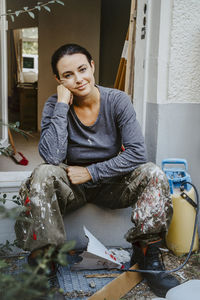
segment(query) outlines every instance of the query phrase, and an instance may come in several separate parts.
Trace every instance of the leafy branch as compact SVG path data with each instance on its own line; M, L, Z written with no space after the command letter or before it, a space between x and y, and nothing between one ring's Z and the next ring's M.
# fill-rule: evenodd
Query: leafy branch
M18 205L21 205L20 197L19 195L15 195L11 198L13 199L9 199L8 200L7 195L6 193L1 194L3 193L0 193L0 205L1 203L5 204L7 200L8 201L12 202Z
M5 126L6 126L12 130L16 132L21 134L22 135L26 138L28 138L28 136L30 137L34 137L30 134L30 132L24 130L18 127L20 127L20 122L18 121L14 123L5 123L1 121L0 122L0 127Z
M59 0L51 0L44 3L45 2L37 2L37 5L30 7L26 6L19 10L17 10L13 12L10 10L7 11L7 13L3 14L0 15L0 17L5 16L9 16L13 22L15 21L15 17L17 17L21 14L26 13L32 18L34 19L35 18L35 14L34 11L41 11L42 8L49 12L51 12L49 5L53 4L57 4L64 5L64 2Z
M7 257L10 252L11 254L13 250L14 249L12 248L17 246L16 241L15 239L11 244L7 239L5 243L5 244L0 243L0 263L1 261L2 257ZM0 266L0 270L2 266L1 267L1 263Z
M64 266L68 265L67 258L67 253L74 248L75 242L69 241L63 245L57 250L55 246L51 246L41 258L38 258L36 267L32 267L24 263L22 272L18 270L14 260L10 257L4 258L5 253L6 249L11 249L8 240L4 246L3 244L2 251L3 256L0 259L0 296L1 300L11 300L19 298L20 299L32 300L45 299L54 299L58 297L63 294L63 290L51 284L51 280L48 279L49 269L48 265L52 262L52 260ZM25 260L25 256L19 256L17 260L21 259ZM55 253L59 252L58 253L55 258Z
M8 123L8 124L1 121L0 122L0 127L5 126L6 126L12 130L16 132L21 134L22 135L27 139L29 138L27 137L33 137L30 133L19 128L20 124L20 122L12 123ZM0 145L0 156L1 154L3 155L9 157L7 156L12 156L13 152L13 150L10 146L9 144L7 147L1 147L1 143Z

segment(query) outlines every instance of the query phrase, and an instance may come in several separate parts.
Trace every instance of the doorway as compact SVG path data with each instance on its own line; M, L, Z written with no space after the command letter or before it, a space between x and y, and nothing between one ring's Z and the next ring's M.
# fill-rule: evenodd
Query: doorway
M11 51L10 46L11 32L20 29L21 35L23 35L23 29L38 27L38 40L39 50L37 55L39 56L39 73L38 81L34 80L30 73L26 73L24 77L29 78L28 82L15 78L21 76L25 69L30 71L34 69L34 58L29 56L34 54L28 53L29 57L20 55L22 72L18 74L17 65L11 70L11 58L8 59L8 67L9 73L8 77L9 105L9 121L19 121L21 126L26 130L34 132L35 128L33 124L37 123L36 130L40 131L40 124L42 112L46 99L51 95L56 93L56 82L51 70L50 63L50 59L52 54L60 45L71 42L79 44L85 47L91 52L96 64L96 83L109 87L113 87L123 47L129 21L131 0L97 0L93 1L89 0L76 0L78 1L65 0L65 6L56 6L52 7L52 12L48 13L44 10L38 13L34 20L25 14L18 17L15 22L9 20L8 29L8 55L16 55L15 51ZM10 159L3 158L5 168L3 170L3 164L0 160L1 171L11 171L18 170L25 171L29 166L32 170L40 161L32 163L33 154L38 153L36 141L31 148L32 138L21 140L21 136L13 134L17 150L23 153L30 162L27 167L17 165ZM22 6L27 4L25 0L20 0L19 4L15 3L11 0L7 1L8 8L16 9L16 6ZM29 42L30 36L23 36L24 41ZM36 111L36 123L31 114ZM14 98L11 92L13 86L15 87ZM39 132L36 132L37 136L37 142L39 137ZM12 166L8 167L8 159ZM22 149L22 142L26 147ZM36 110L34 104L35 102L37 106ZM14 112L11 112L11 107Z
M14 123L19 121L19 125L20 129L36 132L37 130L37 97L38 75L38 27L32 27L30 28L15 29L10 31L9 48L13 50L9 52L9 60L10 64L9 73L8 112L8 118L9 122Z

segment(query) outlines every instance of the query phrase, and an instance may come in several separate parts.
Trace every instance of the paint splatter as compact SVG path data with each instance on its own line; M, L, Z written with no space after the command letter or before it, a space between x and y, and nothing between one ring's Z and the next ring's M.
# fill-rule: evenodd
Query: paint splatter
M36 236L35 232L33 232L33 240L37 240L37 234Z

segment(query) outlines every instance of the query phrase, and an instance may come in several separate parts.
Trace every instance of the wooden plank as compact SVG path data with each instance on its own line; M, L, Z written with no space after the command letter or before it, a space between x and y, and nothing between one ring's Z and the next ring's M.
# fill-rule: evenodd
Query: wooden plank
M127 58L128 44L129 28L126 35L126 37L123 48L122 54L120 59L120 63L118 69L117 74L114 85L114 88L119 89L124 91L125 83L126 64Z
M100 290L95 293L95 294L88 298L88 300L104 300L102 299L111 300L117 300L124 296L126 294L143 279L140 273L136 272L124 272ZM129 269L137 269L138 267L136 264Z
M117 273L113 273L107 274L108 273L104 274L100 274L96 273L98 274L93 274L83 275L87 278L115 278L121 275L122 274Z
M114 88L118 89L119 87L120 80L121 76L125 61L125 58L123 57L121 57L120 62L118 69L117 74L114 85Z
M124 60L123 69L122 67L121 75L119 83L118 89L124 91L125 87L125 83L126 69L127 62L128 61Z
M134 66L135 62L134 53L135 45L136 25L136 16L137 4L137 0L132 0L131 5L130 17L129 32L129 36L128 40L129 40L128 50L128 54L126 70L125 83L125 92L133 98L134 80Z

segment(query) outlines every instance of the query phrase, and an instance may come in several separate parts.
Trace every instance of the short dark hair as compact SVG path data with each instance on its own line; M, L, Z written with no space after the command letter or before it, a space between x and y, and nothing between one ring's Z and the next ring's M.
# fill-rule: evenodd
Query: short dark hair
M78 53L80 53L85 55L90 65L91 65L92 57L90 53L83 47L77 44L65 44L57 49L52 56L51 61L52 70L54 74L55 74L58 79L59 77L59 76L57 68L57 64L60 59L64 56L66 55L70 55Z

